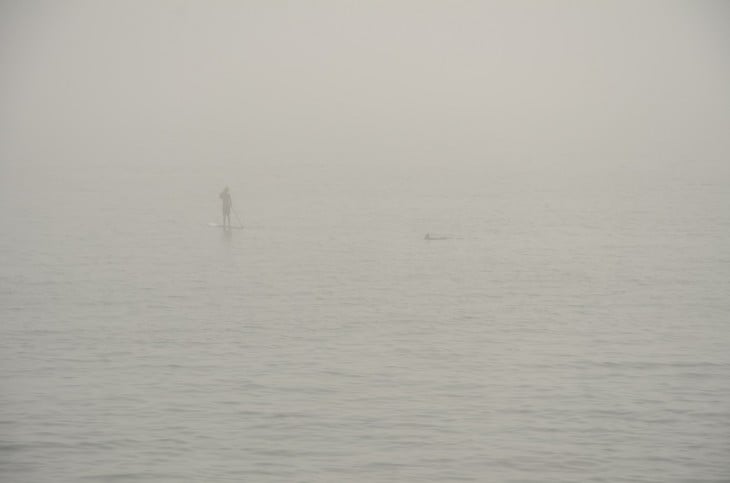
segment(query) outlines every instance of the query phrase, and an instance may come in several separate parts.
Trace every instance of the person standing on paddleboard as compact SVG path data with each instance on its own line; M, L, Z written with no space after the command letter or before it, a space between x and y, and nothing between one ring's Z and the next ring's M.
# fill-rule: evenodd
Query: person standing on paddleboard
M219 195L222 201L223 225L225 227L231 227L231 220L230 215L232 207L232 200L229 192L229 188L226 186L224 190Z

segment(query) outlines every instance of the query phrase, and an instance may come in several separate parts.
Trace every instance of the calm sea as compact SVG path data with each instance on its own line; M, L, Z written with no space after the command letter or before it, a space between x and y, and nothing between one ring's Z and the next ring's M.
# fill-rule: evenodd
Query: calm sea
M576 166L565 163L437 164L216 163L88 163L69 166L33 164L3 166L0 213L0 479L4 482L244 482L729 482L730 473L730 174L719 163L643 163L624 160ZM220 221L218 191L229 184L236 213L246 228L228 233L207 224ZM424 240L427 232L445 239Z

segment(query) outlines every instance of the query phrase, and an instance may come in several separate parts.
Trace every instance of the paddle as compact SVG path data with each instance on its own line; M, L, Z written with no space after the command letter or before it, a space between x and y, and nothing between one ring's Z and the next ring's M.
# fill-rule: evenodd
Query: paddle
M243 228L243 224L242 224L240 219L237 213L231 203L231 208L239 224L240 228Z

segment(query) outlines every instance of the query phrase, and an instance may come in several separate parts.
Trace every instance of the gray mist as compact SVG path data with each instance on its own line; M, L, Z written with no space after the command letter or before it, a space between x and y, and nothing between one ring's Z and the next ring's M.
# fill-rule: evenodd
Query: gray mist
M449 482L718 482L730 480L730 282L730 7L722 1L305 1L4 1L0 2L0 414L0 480L11 483L75 481L184 482Z

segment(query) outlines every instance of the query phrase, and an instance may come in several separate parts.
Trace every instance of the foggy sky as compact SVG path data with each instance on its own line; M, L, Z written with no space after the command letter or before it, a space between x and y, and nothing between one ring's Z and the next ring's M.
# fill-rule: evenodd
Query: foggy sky
M570 1L227 1L16 1L2 1L0 12L0 154L3 164L26 160L114 162L137 159L195 161L218 158L313 160L351 162L410 160L487 162L500 157L551 159L562 156L579 160L724 158L730 151L730 8L722 1L644 1L592 2Z

